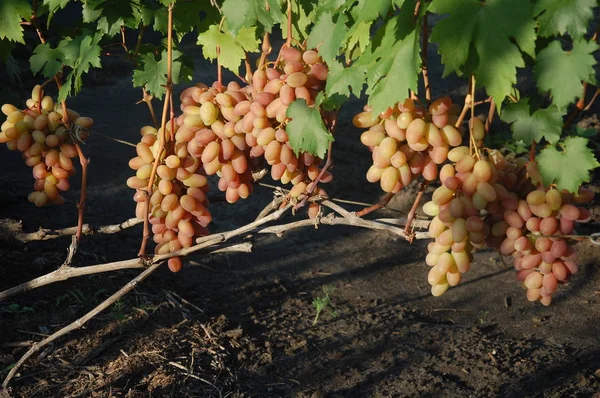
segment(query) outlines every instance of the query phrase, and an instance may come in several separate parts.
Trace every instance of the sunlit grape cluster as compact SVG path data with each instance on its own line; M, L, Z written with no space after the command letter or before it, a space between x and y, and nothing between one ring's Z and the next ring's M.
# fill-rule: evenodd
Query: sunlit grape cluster
M580 206L594 199L594 193L586 188L581 187L576 195L550 187L545 187L539 183L541 179L535 163L528 163L529 185L519 191L519 201L505 208L504 219L507 224L506 237L500 247L502 255L512 255L517 273L517 279L524 282L524 286L527 290L527 298L531 301L539 301L545 305L549 305L559 283L566 282L570 276L578 271L576 263L577 255L571 245L575 242L562 236L574 234L575 222L589 222L591 212Z
M181 130L173 120L167 123L167 136L175 135L171 150L158 153L159 148L158 137L159 132L154 127L146 126L141 129L142 140L136 145L137 156L130 160L129 165L137 174L126 181L129 187L137 190L133 197L136 202L136 216L140 219L144 219L147 213L146 190L152 172L155 159L160 159L149 200L150 208L149 216L154 242L158 244L155 250L156 254L165 254L192 246L196 237L208 234L207 225L213 220L207 208L208 202L206 195L209 189L200 160L189 152L188 148L193 147L192 140L188 134L179 134Z
M472 151L469 147L462 146L452 149L447 158L453 163L442 166L439 178L443 185L435 190L431 201L423 206L424 213L434 217L429 226L429 233L436 240L429 244L426 262L431 268L427 279L432 286L432 295L440 296L450 287L459 283L463 274L470 269L473 249L485 246L499 250L502 255L513 257L518 280L523 281L530 301L538 301L547 306L559 283L564 282L577 271L576 254L570 244L574 242L562 236L574 234L575 223L590 220L589 210L579 206L592 200L594 195L590 189L580 188L578 195L543 186L537 165L526 158L519 158L512 162L507 161L499 151L486 149L485 153ZM475 118L473 127L478 130L478 137L483 138L483 123Z
M372 150L373 164L367 172L367 180L372 183L379 181L383 191L395 193L421 175L429 182L438 178L438 166L446 161L450 148L462 144L462 135L459 129L454 127L460 108L454 105L449 97L442 97L432 103L427 109L410 99L396 105L374 118L370 107L366 106L364 112L357 114L353 120L354 126L369 129L361 135L361 142Z
M223 88L216 82L210 87L200 83L183 91L181 95L181 109L184 113L176 119L180 129L179 133L190 137L190 154L201 159L206 175L219 175L218 188L226 194L226 200L230 203L247 198L253 189L252 166L260 167L263 161L271 166L271 176L274 180L301 186L302 194L317 177L321 170L318 166L321 160L308 153L295 154L290 145L285 128L288 121L287 108L297 98L303 98L309 105L313 105L316 95L323 90L328 71L315 50L301 52L293 47L283 47L279 64L256 70L247 86L242 87L233 81ZM328 182L333 178L327 171L319 182Z
M239 104L247 101L247 97L238 84L233 82L220 89L216 83L210 88L201 83L185 90L181 95L181 108L184 113L176 119L179 126L178 136L185 138L190 155L200 160L206 175L219 175L218 189L226 193L226 200L230 203L247 198L253 189L251 171L248 156L250 148L247 144L245 135L237 126L241 119L236 110Z
M289 120L287 114L288 107L297 99L303 99L309 106L313 106L316 96L324 89L328 70L315 50L301 51L291 47L282 47L280 54L280 63L271 67L254 71L251 84L246 89L250 100L240 105L239 112L243 117L240 123L240 130L246 134L246 140L251 149L250 155L255 158L262 156L271 168L271 176L274 180L302 187L294 190L300 194L305 192L320 173L320 159L306 152L297 154L292 150L286 130L286 125ZM332 180L332 175L326 171L319 181L325 183Z
M72 110L67 110L70 125L65 125L63 119L63 109L49 96L43 96L43 88L37 84L32 91L31 98L26 101L27 109L21 110L10 104L4 104L1 108L2 113L8 117L1 127L0 143L5 143L10 150L19 150L25 158L25 163L32 168L32 173L35 180L33 192L28 196L28 200L39 207L49 204L64 204L64 198L60 193L68 190L70 186L68 178L76 172L72 159L78 156L78 152L72 140L84 141L89 135L87 130L92 127L93 121L90 117L82 117L76 112Z
M462 146L451 150L447 157L453 163L444 165L440 171L441 186L434 191L432 201L426 203L423 208L426 214L434 217L429 227L429 234L436 240L429 244L426 262L431 268L427 279L432 286L432 294L438 296L442 294L451 286L455 286L462 280L462 275L470 269L473 249L486 245L493 247L499 245L506 230L506 224L503 220L503 203L514 200L516 195L509 193L503 186L511 177L504 174L505 162L504 158L498 151L491 151L487 157L473 155L468 147Z

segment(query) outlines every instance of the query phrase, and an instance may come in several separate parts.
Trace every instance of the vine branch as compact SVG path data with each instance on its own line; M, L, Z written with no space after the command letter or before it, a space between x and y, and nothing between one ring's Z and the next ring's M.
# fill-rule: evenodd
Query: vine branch
M15 239L24 243L35 241L40 241L49 240L66 236L70 236L76 234L78 226L54 230L41 228L38 231L30 233L19 233L14 236ZM136 218L131 218L121 223L96 227L89 224L83 224L81 233L84 235L101 234L113 234L142 223L144 221Z
M140 258L136 258L114 262L81 267L71 267L67 261L56 270L9 289L0 292L0 302L11 297L53 283L81 276L127 269L143 268L149 264L154 264L169 258L179 256L185 256L207 248L215 249L210 253L222 251L219 246L231 239L255 230L261 233L263 225L277 220L291 208L292 204L288 203L283 207L273 212L283 200L283 196L278 196L261 211L259 215L264 215L253 222L233 230L200 237L196 239L196 245L167 254L154 256L150 261L145 263ZM393 225L403 224L404 220L392 221L395 219L364 220L356 213L350 212L330 200L323 200L319 202L337 213L346 221L337 220L323 223L330 225L348 225L377 230L384 230L408 240L409 236L400 228ZM103 227L109 233L118 232L124 224L131 226L142 222L136 219L129 219L125 223ZM310 223L289 224L294 228L315 224L315 220L310 220ZM419 221L413 221L414 226L421 227L428 225L429 221ZM415 234L415 239L425 239L427 232ZM233 245L227 251L236 251L243 250L241 246ZM280 232L286 231L285 227L280 227L276 230Z

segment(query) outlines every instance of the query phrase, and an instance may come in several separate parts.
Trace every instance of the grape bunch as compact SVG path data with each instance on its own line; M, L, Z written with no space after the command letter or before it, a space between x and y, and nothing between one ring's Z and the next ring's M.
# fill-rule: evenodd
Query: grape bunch
M592 200L595 194L590 190L582 187L576 195L550 187L543 187L537 165L525 157L509 163L498 150L487 150L487 156L472 152L468 147L457 147L448 152L448 159L453 163L442 166L439 178L443 184L435 190L431 201L423 206L424 213L434 217L429 226L429 234L436 239L429 244L426 262L431 268L428 277L434 296L442 295L449 287L459 283L463 274L469 270L474 249L486 246L499 250L502 255L513 257L518 280L523 282L529 300L549 305L551 298L559 283L567 281L570 275L577 272L576 254L569 239L562 236L574 234L575 223L588 221L591 213L580 205ZM483 124L479 119L474 126L483 130Z
M312 105L317 94L324 89L327 69L314 50L302 52L292 47L282 47L281 52L281 61L274 67L258 69L252 76L250 84L243 87L233 81L223 88L216 82L210 87L200 83L183 91L181 95L181 109L183 114L176 119L180 129L179 133L190 137L189 153L200 158L206 175L219 175L218 188L226 193L226 200L230 203L247 198L253 190L251 166L258 166L263 159L270 165L272 178L285 184L290 183L306 188L321 172L318 166L321 160L307 153L296 155L291 148L285 128L287 121L287 108L296 98L302 98ZM326 172L320 182L328 182L333 177Z
M247 102L247 95L236 82L231 82L225 87L221 87L216 83L209 87L200 83L183 91L181 95L181 109L184 113L177 118L179 129L177 133L186 144L190 155L200 160L203 168L207 175L219 175L218 188L225 193L226 199L229 203L234 203L249 196L253 189L253 182L249 159L250 147L247 143L247 138L245 133L241 131L241 117L239 113L240 104Z
M18 150L23 154L26 164L31 167L34 180L34 190L28 197L29 201L39 207L49 204L64 204L64 198L60 193L68 190L70 186L68 178L76 172L72 159L78 156L78 152L75 146L76 140L83 141L89 136L88 130L93 124L93 120L88 117L82 117L75 111L68 109L67 116L72 125L65 125L63 118L63 109L49 96L44 96L42 87L37 85L33 88L31 98L26 101L27 109L21 110L11 104L4 104L1 108L2 113L8 117L1 127L0 143L5 143L10 150Z
M182 133L174 119L167 124L166 136L174 136L174 141L167 142L166 151L157 154L159 147L158 136L161 132L150 126L146 126L141 129L142 138L136 146L137 156L131 159L129 163L130 168L136 171L136 175L126 180L129 187L137 190L133 197L136 204L136 217L143 220L147 215L146 189L153 169L153 163L157 157L161 160L156 171L157 177L153 185L149 200L150 208L149 221L152 226L153 239L156 244L155 254L167 254L193 245L195 237L208 235L207 227L213 218L207 208L208 202L206 195L209 189L206 177L200 160L188 151L188 147L193 147L192 140L193 135ZM181 269L181 261L171 259L168 266L175 272L177 263Z
M315 50L301 51L295 48L284 46L280 52L280 62L271 67L254 71L251 84L245 89L250 99L237 105L236 111L242 118L239 123L240 131L246 134L246 141L250 148L250 156L257 158L263 156L267 164L271 166L271 176L274 180L294 184L294 193L302 194L311 189L311 184L322 171L319 166L322 160L306 152L297 154L291 148L285 126L288 121L287 110L290 104L297 99L304 99L309 106L314 106L315 98L325 87L328 70ZM326 171L319 181L325 183L332 181L332 175Z
M383 191L395 193L421 175L429 182L438 178L438 166L446 161L450 148L460 145L462 141L462 131L454 127L460 107L452 103L450 97L442 97L432 103L428 109L420 106L411 99L407 99L375 117L374 118L370 106L365 106L364 111L354 116L353 123L357 128L369 128L361 136L361 142L372 151L373 164L369 169L366 176L368 181L373 183L379 181Z
M514 266L517 271L517 279L523 282L527 292L527 298L531 301L539 301L546 306L550 304L559 283L566 282L570 276L579 270L575 262L577 255L572 246L573 242L562 236L574 234L575 222L587 222L590 218L590 211L580 206L593 200L594 194L591 190L582 187L576 195L539 184L539 173L534 163L528 163L530 182L527 189L521 191L518 202L505 209L504 219L507 224L506 237L500 247L502 255L512 255Z
M488 157L472 155L468 147L463 146L452 149L448 154L448 159L453 163L444 165L440 171L440 180L443 184L435 190L431 201L422 206L425 213L434 217L429 226L429 234L436 240L429 244L426 262L431 268L427 279L432 286L432 294L438 296L442 294L451 286L456 286L462 280L462 275L470 269L473 249L482 247L486 245L492 247L499 246L507 229L506 223L503 219L503 204L516 200L516 195L509 192L504 187L506 181L512 179L503 171L506 163L503 156L498 151L491 151Z

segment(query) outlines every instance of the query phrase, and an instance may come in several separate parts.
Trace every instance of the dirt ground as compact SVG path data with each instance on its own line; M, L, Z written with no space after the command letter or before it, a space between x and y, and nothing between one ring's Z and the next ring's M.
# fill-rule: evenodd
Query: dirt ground
M386 233L352 228L324 226L293 231L283 237L254 236L254 253L198 254L188 257L179 275L161 268L127 296L85 326L44 349L23 367L11 384L10 396L19 397L522 397L600 397L600 248L580 242L580 271L568 285L561 286L550 308L528 302L511 269L492 251L478 252L471 270L460 285L439 298L431 297L427 280L425 241L411 245ZM41 288L0 303L0 374L2 378L30 345L80 317L140 272L131 270L74 279ZM86 221L98 226L125 221L135 213L132 192L124 183L132 173L126 165L134 149L94 134L84 148L91 158ZM132 142L137 141L139 128L150 121L145 105L134 105L141 95L117 67L106 69L69 106L95 119L97 132ZM23 231L75 226L80 174L73 178L66 206L37 209L25 200L34 180L18 154L1 147L0 152L0 220L22 220ZM343 109L334 151L335 179L326 189L332 197L374 203L383 196L378 186L363 179L371 159L350 119L364 102L356 99ZM9 239L0 240L0 290L54 270L64 259L69 238L23 244ZM75 259L75 266L132 258L138 251L141 227L134 227L113 235L86 236ZM234 205L214 202L212 232L225 231L251 221L272 198L272 191L260 186L250 199ZM389 208L374 216L397 217L410 208L416 189L411 187L395 197ZM458 100L465 88L451 79L434 88L434 95L450 94ZM196 79L211 82L216 76L214 68L198 61ZM327 290L332 304L323 310L315 324L314 298L323 297ZM597 231L599 208L594 206L595 222L583 231ZM25 99L25 89L11 93L12 97ZM441 73L439 66L432 68L434 76ZM361 206L344 205L355 211Z

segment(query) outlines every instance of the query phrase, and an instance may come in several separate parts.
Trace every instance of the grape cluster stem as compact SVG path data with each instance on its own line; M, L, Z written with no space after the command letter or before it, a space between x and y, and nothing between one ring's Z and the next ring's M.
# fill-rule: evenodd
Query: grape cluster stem
M406 225L404 232L407 236L407 240L412 244L415 235L411 232L412 224L413 220L416 215L417 210L420 203L425 190L429 183L428 181L422 182L412 207L411 208L408 215Z

